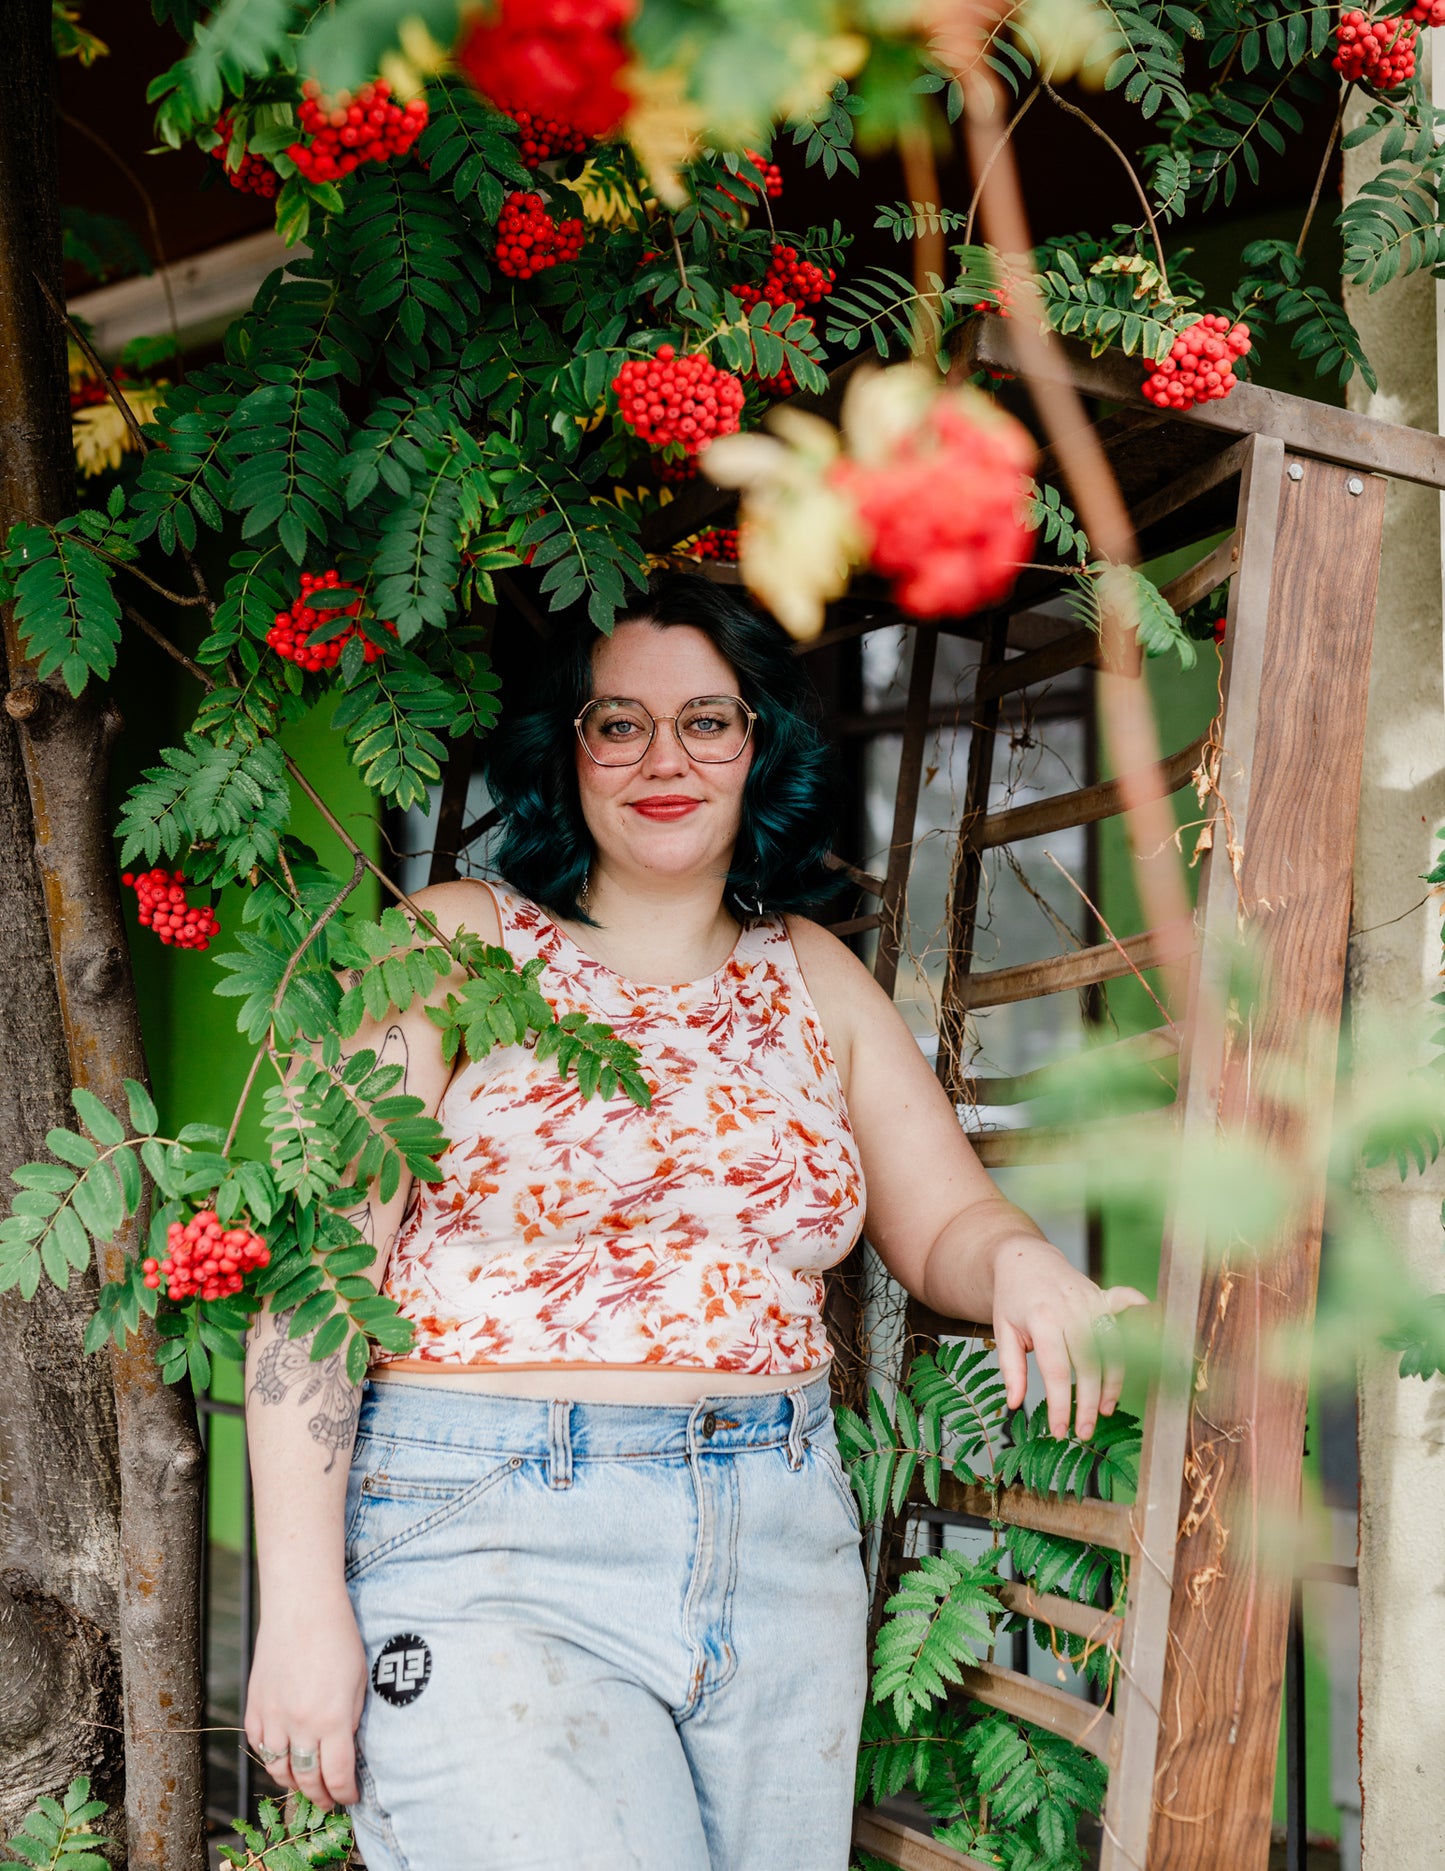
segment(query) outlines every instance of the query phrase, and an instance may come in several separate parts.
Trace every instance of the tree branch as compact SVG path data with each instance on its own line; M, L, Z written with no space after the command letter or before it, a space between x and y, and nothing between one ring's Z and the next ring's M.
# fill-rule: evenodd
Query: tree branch
M1322 157L1307 210L1295 248L1295 257L1302 258L1306 241L1321 195L1349 96L1353 86L1348 84L1342 91L1339 106Z
M59 302L42 276L36 271L34 278L51 310L64 326L71 340L83 354L93 373L102 380L110 398L121 414L142 455L149 453L153 445L143 432L140 422L109 371L88 339L70 317L65 307Z
M168 655L181 666L209 691L215 687L215 683L203 668L195 662L137 610L128 605L123 607L123 614Z
M1040 85L1036 84L1019 107L985 161L977 177L974 192L968 208L962 243L970 246L976 218L985 185L994 164L1012 137L1023 117L1040 95Z
M57 299L38 271L33 275L44 298L84 356L93 371L104 383L110 398L120 413L142 454L148 454L155 445L146 437L134 411L92 345L71 319L66 309ZM214 615L215 607L202 571L191 550L178 540L180 550L194 581L200 602L210 615Z
M153 199L135 172L111 145L90 124L57 106L56 115L69 128L86 138L99 148L131 185L140 198L146 215L155 261L167 303L168 319L179 362L181 358L179 321L167 261Z
M205 600L198 596L189 597L175 593L161 585L131 562L118 557L89 540L82 540L88 549L98 557L133 575L169 602L182 607L202 606Z
M1109 147L1126 171L1138 197L1154 245L1158 267L1166 288L1168 284L1167 267L1157 222L1146 191L1127 154L1090 115L1058 94L1045 78L1040 81L1041 87L1058 108L1082 122Z
M299 962L318 934L335 916L358 885L366 867L365 855L357 850L350 879L310 927L305 937L290 957L273 996L270 1012L272 1021ZM262 1058L269 1053L274 1054L274 1033L271 1033L255 1054L231 1121L223 1148L223 1155L229 1155Z

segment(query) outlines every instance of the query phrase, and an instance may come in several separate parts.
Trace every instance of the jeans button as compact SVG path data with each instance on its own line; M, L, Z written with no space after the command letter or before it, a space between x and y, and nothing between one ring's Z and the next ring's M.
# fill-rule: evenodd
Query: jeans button
M711 1439L717 1429L717 1418L714 1412L709 1411L704 1417L701 1427L704 1438Z

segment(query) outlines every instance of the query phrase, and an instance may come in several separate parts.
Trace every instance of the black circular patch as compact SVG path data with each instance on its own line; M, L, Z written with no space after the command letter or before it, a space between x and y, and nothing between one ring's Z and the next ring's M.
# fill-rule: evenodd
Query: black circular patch
M419 1697L429 1681L432 1659L429 1647L421 1636L414 1634L399 1634L388 1640L376 1657L371 1674L372 1685L378 1695L394 1706L407 1706Z

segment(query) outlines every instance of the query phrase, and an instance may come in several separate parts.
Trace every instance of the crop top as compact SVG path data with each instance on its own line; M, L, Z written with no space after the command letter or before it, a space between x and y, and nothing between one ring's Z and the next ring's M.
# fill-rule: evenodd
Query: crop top
M538 985L559 1016L579 1009L637 1046L653 1105L644 1111L621 1094L584 1101L574 1076L560 1081L555 1063L514 1044L458 1066L437 1113L450 1142L439 1162L445 1181L415 1186L382 1286L416 1328L414 1349L390 1368L583 1366L662 1367L763 1375L790 1374L820 1366L830 1355L822 1318L823 1272L846 1256L863 1227L864 1181L839 1077L785 925L776 917L745 926L730 957L714 975L678 986L632 982L587 955L537 905L495 886L503 943L519 964L539 955L548 963Z

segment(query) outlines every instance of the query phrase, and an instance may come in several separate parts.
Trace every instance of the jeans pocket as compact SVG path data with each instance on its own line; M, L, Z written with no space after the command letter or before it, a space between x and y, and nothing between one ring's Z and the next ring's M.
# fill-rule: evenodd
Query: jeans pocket
M861 1535L861 1517L858 1501L836 1449L828 1441L812 1438L809 1445L811 1460L826 1478L833 1492L848 1515L855 1533Z
M383 1558L440 1527L522 1466L521 1457L498 1457L483 1473L448 1475L441 1464L421 1466L410 1455L411 1473L377 1468L353 1475L348 1493L355 1496L346 1534L346 1578L354 1578ZM395 1461L394 1448L387 1459Z

